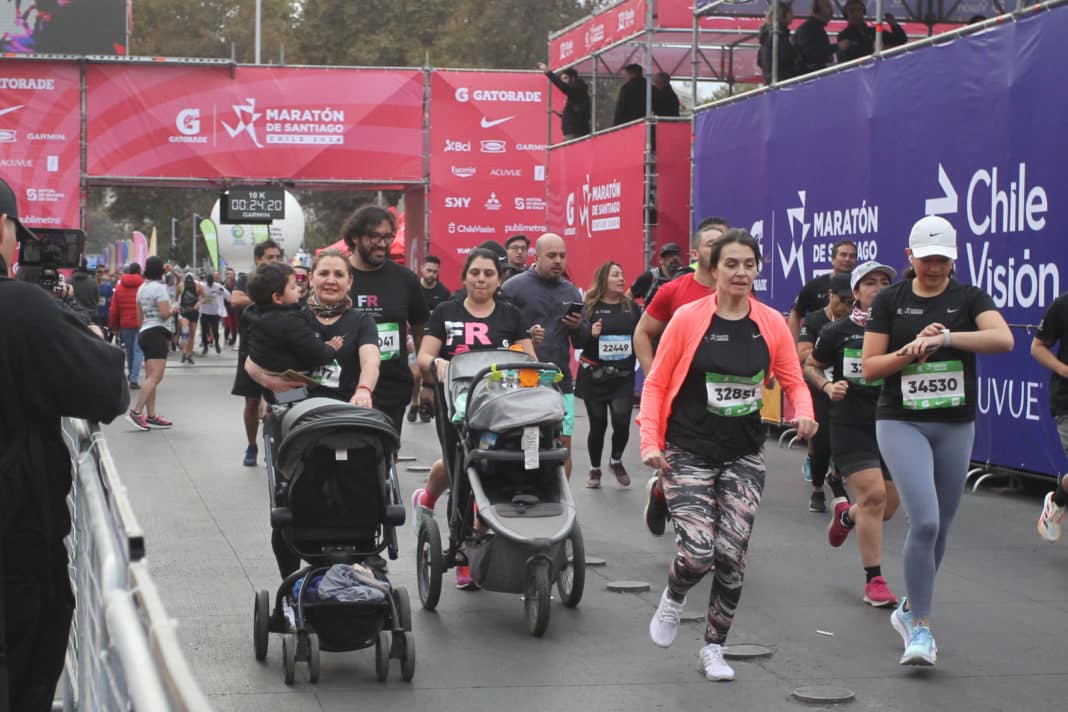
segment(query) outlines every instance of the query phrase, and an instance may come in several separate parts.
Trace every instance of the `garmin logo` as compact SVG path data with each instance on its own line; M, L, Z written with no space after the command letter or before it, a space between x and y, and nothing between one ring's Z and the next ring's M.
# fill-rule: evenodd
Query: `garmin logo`
M541 152L546 150L546 144L516 144L516 150L523 151Z

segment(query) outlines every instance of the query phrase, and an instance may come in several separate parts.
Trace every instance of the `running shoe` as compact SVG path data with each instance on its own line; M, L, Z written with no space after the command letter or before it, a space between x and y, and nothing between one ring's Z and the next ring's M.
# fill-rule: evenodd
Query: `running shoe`
M139 390L140 388L139 384L135 381L130 381L129 384L129 389L132 390Z
M221 348L218 342L215 342L214 346L217 354L221 354Z
M205 344L202 347L201 352L201 356L206 356L208 351L208 346L209 345Z
M653 643L660 647L670 647L677 635L682 613L685 606L685 599L681 602L675 602L668 594L667 588L662 594L658 607L649 624L649 635Z
M865 586L864 594L863 598L864 602L874 607L882 607L897 605L897 599L891 592L885 579L881 576L876 576L869 582Z
M246 449L243 461L243 466L253 467L257 466L258 448L255 444L251 444Z
M433 418L434 414L433 408L432 408L428 404L424 405L420 405L419 409L419 413L420 421L424 423L430 422Z
M805 482L812 482L811 463L811 457L806 456L802 466L803 477Z
M184 364L185 363L187 362L187 356L183 351L181 354L180 363Z
M132 424L138 431L147 431L151 429L144 414L141 414L131 409L126 416L126 420Z
M901 665L922 666L933 666L937 658L937 647L929 628L925 626L916 626L913 630L905 649L899 661Z
M1038 533L1042 539L1048 542L1054 542L1058 541L1061 535L1061 527L1065 514L1066 508L1057 505L1052 501L1053 493L1051 492L1045 496L1043 509L1037 524L1037 529Z
M418 533L423 521L427 519L433 519L434 513L433 509L425 506L423 503L423 498L426 492L425 488L420 488L415 490L412 496L412 503L413 521L417 533Z
M619 484L624 487L628 487L631 483L631 479L624 466L621 461L615 461L609 460L609 468L615 476Z
M410 405L407 413L406 418L408 423L415 423L418 416L418 406L414 405Z
M903 645L907 646L913 630L913 619L911 611L905 610L907 603L907 597L902 597L900 603L892 613L890 617L890 621L893 628L902 637Z
M193 360L193 356L191 353L186 356L186 362L190 365L195 365L194 358Z
M474 582L470 574L469 566L466 565L456 566L456 588L459 590L470 591L474 591L479 589L478 585Z
M710 643L701 648L699 653L701 668L707 680L714 681L730 681L735 679L735 672L724 659L722 645Z
M848 500L844 498L836 498L832 500L833 510L833 514L830 522L828 526L828 538L829 542L832 547L840 547L856 524L854 523L847 525L843 522L843 517L848 513L850 506Z
M654 474L646 483L647 497L644 512L645 523L650 533L656 536L664 535L668 513L667 504L662 492L658 492L656 487L658 476Z
M591 468L590 470L585 484L586 488L593 489L598 489L601 485L601 472L600 468Z
M808 508L810 512L825 513L827 509L826 506L825 493L821 490L814 490L810 496Z
M146 424L151 428L158 429L163 429L172 428L173 422L163 418L157 414L154 416L146 416Z

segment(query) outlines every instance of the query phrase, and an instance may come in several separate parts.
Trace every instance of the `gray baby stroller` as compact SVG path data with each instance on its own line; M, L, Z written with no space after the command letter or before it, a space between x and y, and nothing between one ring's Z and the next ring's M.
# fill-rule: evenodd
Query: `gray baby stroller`
M561 375L555 365L536 362L525 353L505 350L484 350L455 355L450 363L446 382L438 386L439 417L435 419L451 484L448 508L449 542L444 551L438 526L431 517L418 523L417 570L419 594L423 607L433 611L439 600L445 569L467 563L474 583L488 591L523 594L529 633L540 637L548 627L552 585L554 581L564 606L578 606L584 589L585 563L583 541L564 469L567 450L559 443L565 403L553 381Z
M288 408L274 406L264 426L265 457L267 465L272 529L280 536L286 552L310 563L286 577L277 590L273 615L268 590L256 593L253 632L255 659L265 660L270 632L281 634L285 682L292 685L297 661L307 661L311 683L319 681L319 651L351 651L374 646L377 679L385 681L391 659L399 659L404 681L412 680L415 667L415 649L408 592L402 587L390 585L380 553L384 551L395 561L398 552L396 530L406 520L393 461L399 439L388 417L379 412L331 399L310 397ZM335 573L348 574L354 587L332 596L317 595ZM292 620L278 614L288 607ZM353 564L362 564L359 575L354 573Z

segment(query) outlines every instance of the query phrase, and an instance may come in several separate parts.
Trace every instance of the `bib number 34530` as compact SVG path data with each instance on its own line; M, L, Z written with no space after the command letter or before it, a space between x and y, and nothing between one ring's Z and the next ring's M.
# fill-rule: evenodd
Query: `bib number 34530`
M751 377L706 373L707 408L708 412L728 417L744 416L759 411L762 406L762 384L764 380L764 370Z
M911 364L901 370L901 389L904 408L911 410L924 410L955 407L965 404L964 375L962 362L958 360Z

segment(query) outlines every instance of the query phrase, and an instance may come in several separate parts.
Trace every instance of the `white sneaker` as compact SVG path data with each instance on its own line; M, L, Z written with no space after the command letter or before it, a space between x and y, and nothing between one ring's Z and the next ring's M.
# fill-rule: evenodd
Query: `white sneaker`
M701 666L706 678L711 681L730 681L735 679L735 671L724 661L722 645L710 643L701 648L699 652Z
M657 646L666 648L671 646L676 637L678 630L682 613L685 606L685 600L679 604L669 597L667 589L664 589L659 605L650 622L649 627L650 638Z
M1054 542L1058 541L1061 535L1061 527L1065 514L1066 508L1058 506L1052 501L1053 493L1051 492L1045 496L1043 509L1037 524L1037 530L1040 536L1047 542Z

